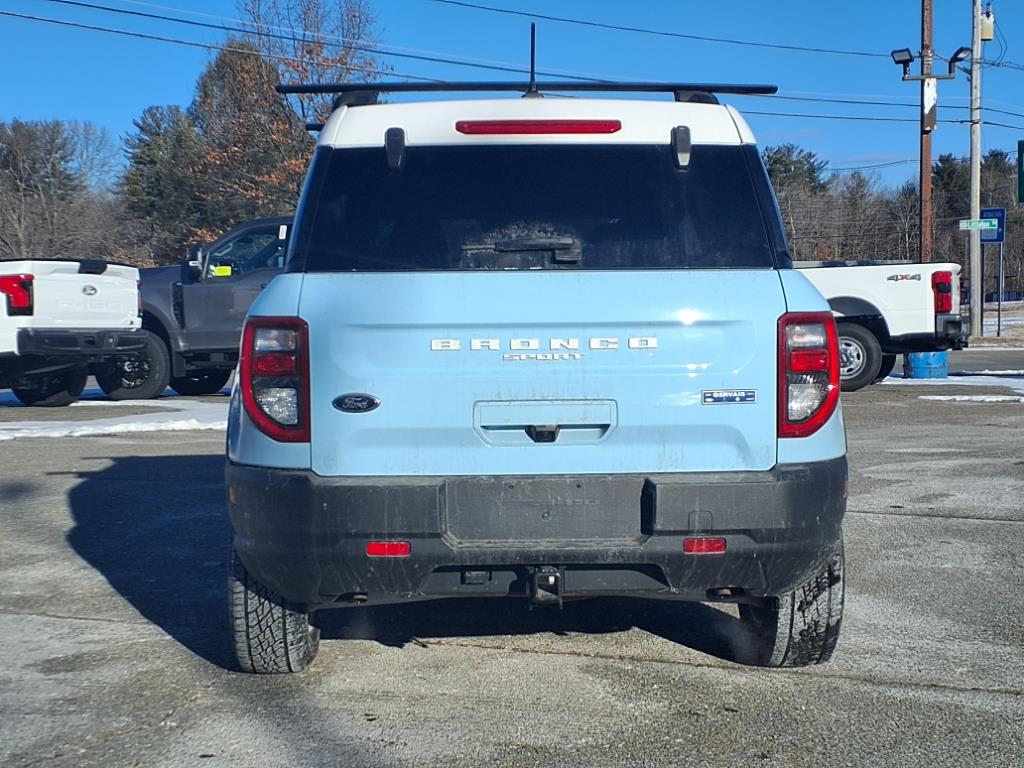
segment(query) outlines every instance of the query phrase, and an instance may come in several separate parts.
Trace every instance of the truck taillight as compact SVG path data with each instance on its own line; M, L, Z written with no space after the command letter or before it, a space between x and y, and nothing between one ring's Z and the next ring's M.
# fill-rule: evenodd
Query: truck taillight
M932 287L934 299L935 313L938 314L949 313L953 311L953 273L950 271L939 271L932 274Z
M840 385L838 335L834 319L830 313L788 313L780 317L778 325L778 433L781 438L805 437L814 433L826 423L835 411L839 399Z
M33 288L34 274L13 274L11 275L0 275L0 292L6 296L6 310L8 316L29 316L33 315L34 303Z
M253 317L246 320L241 347L239 368L241 396L246 413L261 432L278 442L310 442L309 372L308 359L308 327L305 321L296 317Z

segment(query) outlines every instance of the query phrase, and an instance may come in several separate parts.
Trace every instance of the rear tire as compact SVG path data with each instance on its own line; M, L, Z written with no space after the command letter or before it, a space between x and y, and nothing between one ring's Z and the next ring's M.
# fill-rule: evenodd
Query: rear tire
M201 371L182 377L171 377L170 382L170 387L179 394L185 396L211 395L220 391L226 384L231 375L231 370L210 370L208 371Z
M792 592L770 599L759 605L739 605L740 619L746 624L754 638L754 665L768 667L800 667L826 663L831 659L840 634L844 601L844 552L841 545L822 571Z
M302 671L313 662L318 650L320 630L310 622L310 614L300 606L291 603L260 583L250 574L232 548L229 588L231 617L235 654L242 671L260 674L276 674Z
M874 334L862 326L852 323L839 323L838 328L840 359L841 391L856 391L875 381L882 365L882 354L880 345Z
M20 388L12 388L12 392L24 405L34 407L63 407L77 401L83 390L88 376L88 366L78 366L57 373L40 376L35 386Z
M896 364L898 355L894 354L886 354L882 356L882 363L874 383L877 383L883 380L891 374Z
M109 398L116 401L125 400L154 399L164 393L170 380L170 361L168 349L163 340L157 335L149 331L142 331L147 337L144 351L134 356L125 356L94 366L94 374L99 385Z

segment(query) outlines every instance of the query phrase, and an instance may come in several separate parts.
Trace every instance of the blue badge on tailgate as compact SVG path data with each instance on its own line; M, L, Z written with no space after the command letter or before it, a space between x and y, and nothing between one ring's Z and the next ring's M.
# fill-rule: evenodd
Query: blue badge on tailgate
M701 400L702 404L743 403L755 403L757 398L757 390L730 389L728 390L702 390L701 395Z

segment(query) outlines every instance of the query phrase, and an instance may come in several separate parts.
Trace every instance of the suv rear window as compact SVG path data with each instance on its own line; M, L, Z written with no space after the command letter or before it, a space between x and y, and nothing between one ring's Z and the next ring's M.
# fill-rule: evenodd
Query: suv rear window
M319 149L308 188L315 199L304 200L296 246L301 251L290 268L309 271L400 271L554 269L610 270L772 268L772 251L743 146L694 146L688 170L677 169L669 146L633 145L557 146L551 145L408 147L401 170L389 170L383 148Z

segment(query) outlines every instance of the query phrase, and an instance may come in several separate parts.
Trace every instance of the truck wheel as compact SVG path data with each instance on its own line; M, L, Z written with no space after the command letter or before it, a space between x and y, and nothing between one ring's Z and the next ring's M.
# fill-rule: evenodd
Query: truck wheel
M232 630L236 657L242 670L259 674L300 672L313 662L318 650L320 630L310 622L310 615L299 606L290 603L250 575L232 548L229 588Z
M799 667L825 663L830 660L838 641L842 620L844 597L844 553L842 544L822 571L792 592L778 597L770 598L760 605L739 605L739 616L754 636L754 664L767 667Z
M880 345L874 334L862 326L851 323L838 323L840 361L841 391L856 391L875 381L882 363L882 355Z
M181 377L171 377L170 385L179 395L188 396L208 395L217 393L224 387L231 375L231 370L209 370L195 373Z
M895 367L898 355L894 354L886 354L882 356L882 361L881 366L874 382L872 383L878 383L890 375Z
M170 363L168 349L160 337L150 331L141 331L147 335L145 350L141 354L121 357L109 362L94 366L94 374L99 385L109 398L113 400L151 399L158 397L165 391L170 379Z
M25 406L44 407L57 407L69 405L77 400L84 388L88 374L88 366L78 366L53 374L49 374L39 377L35 386L23 388L11 388L14 394Z

